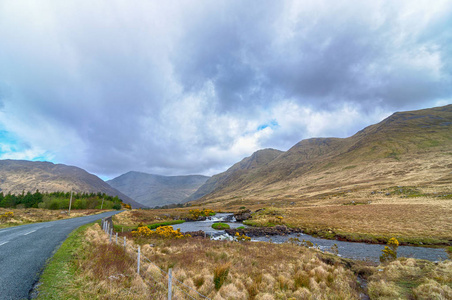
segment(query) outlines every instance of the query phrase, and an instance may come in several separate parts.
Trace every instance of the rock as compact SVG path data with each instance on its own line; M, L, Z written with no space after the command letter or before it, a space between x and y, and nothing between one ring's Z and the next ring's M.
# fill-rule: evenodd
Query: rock
M241 222L250 218L251 218L251 210L247 209L245 210L239 211L238 213L234 213L234 218L237 220L235 221Z
M203 239L206 235L204 231L200 230L199 231L185 232L183 233L185 234L189 234L193 237L203 237Z
M224 230L230 235L234 235L237 231L240 235L244 234L247 236L251 237L260 236L265 236L267 237L275 235L286 235L292 233L301 233L302 231L301 229L297 228L287 228L286 226L282 225L277 225L279 226L271 227L257 227L241 229L228 229Z

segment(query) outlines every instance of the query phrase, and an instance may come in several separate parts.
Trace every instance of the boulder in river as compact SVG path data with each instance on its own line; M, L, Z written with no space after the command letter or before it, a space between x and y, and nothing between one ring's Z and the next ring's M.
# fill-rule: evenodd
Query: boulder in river
M251 211L250 209L246 209L246 210L239 211L238 213L234 213L234 218L237 220L235 221L241 222L250 218L251 218Z

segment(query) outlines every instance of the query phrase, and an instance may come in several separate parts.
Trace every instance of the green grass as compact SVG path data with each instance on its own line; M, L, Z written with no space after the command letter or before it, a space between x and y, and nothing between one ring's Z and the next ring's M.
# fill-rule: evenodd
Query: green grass
M130 232L137 229L137 227L136 225L132 226L122 225L121 224L117 225L114 224L114 231L117 232ZM99 221L99 225L101 225L100 223Z
M215 223L210 226L214 229L219 230L229 229L231 227L228 224L224 223Z
M150 230L158 228L156 227L164 226L168 226L178 224L184 223L186 221L184 220L173 220L175 221L171 221L156 223L148 225L147 225Z
M75 253L76 254L81 247L84 239L84 231L93 224L87 224L73 231L63 243L48 263L40 278L40 286L37 288L39 293L37 299L76 299L73 294L68 292L68 287L74 285L74 279L76 270L76 266L70 262Z

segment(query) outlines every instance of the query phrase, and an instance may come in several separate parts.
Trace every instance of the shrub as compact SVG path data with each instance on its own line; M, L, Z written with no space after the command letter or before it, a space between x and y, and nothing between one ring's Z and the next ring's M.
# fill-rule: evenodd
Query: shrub
M175 238L177 239L186 237L190 237L192 236L188 234L184 235L184 234L180 232L180 229L174 230L172 226L161 226L154 230L149 229L147 226L141 226L131 234L135 237L146 237L148 238L153 237L158 238L171 239Z
M332 245L330 249L332 254L337 255L338 255L338 246L336 243Z
M235 240L239 242L249 241L252 239L244 234L240 235L237 231L234 237L234 241Z
M229 229L231 227L228 224L224 223L215 223L210 226L214 229L219 230Z
M382 250L383 254L380 257L380 261L383 262L389 262L397 259L397 249L399 245L399 243L397 239L393 237L388 241L388 242L384 249Z
M189 218L193 220L197 220L200 217L214 216L216 214L213 210L209 209L205 209L201 210L197 209L192 209L194 210L189 210Z
M4 214L0 214L0 222L5 222L9 220L14 217L14 213L12 212L5 212Z

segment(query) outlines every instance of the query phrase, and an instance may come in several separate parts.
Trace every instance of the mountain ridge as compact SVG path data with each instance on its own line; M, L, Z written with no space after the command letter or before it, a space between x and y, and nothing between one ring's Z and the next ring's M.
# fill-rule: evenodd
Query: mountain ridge
M249 170L257 170L259 169L273 160L284 152L276 149L266 148L268 149L262 149L255 152L250 156L243 159L229 168L224 172L217 174L213 176L203 185L195 192L187 198L187 201L193 201L198 199L228 184L228 182L233 181L236 177L240 176L240 173L245 172Z
M198 189L210 177L201 175L167 176L144 173L144 172L130 171L106 182L110 185L117 189L131 198L150 207L161 206L173 204L179 204L185 202L185 199Z
M417 182L421 182L428 178L436 181L441 175L440 169L447 173L447 167L441 167L441 160L448 166L449 157L448 152L452 147L452 105L427 109L395 113L378 123L369 126L346 138L313 138L302 140L288 150L258 169L242 170L236 170L228 176L228 181L218 182L217 187L194 203L205 203L240 198L267 199L278 199L282 198L295 200L305 196L304 191L311 190L318 186L320 190L324 186L323 195L331 186L336 188L346 183L362 181L370 183L377 179L383 183L385 176L396 182L406 182L401 175L397 178L390 174L405 174ZM434 162L439 165L427 170L425 166Z
M67 192L71 191L78 192L98 192L105 193L112 196L118 196L125 203L130 204L133 208L146 207L110 186L97 176L86 171L78 167L44 161L38 161L16 160L6 159L8 160L0 160L0 192L18 194L24 191L34 192L38 190L42 192Z

